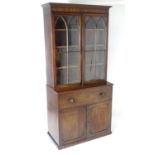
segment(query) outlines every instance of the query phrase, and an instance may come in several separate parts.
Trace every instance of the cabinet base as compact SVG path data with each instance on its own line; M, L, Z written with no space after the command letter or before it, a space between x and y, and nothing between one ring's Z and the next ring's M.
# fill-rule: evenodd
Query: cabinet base
M105 131L107 132L101 133L102 134L95 136L97 135L95 135L91 137L86 138L82 140L77 141L63 145L61 145L57 144L57 143L52 136L49 131L47 133L49 136L53 141L59 150L64 148L72 146L78 144L92 140L98 138L108 135L112 134L111 130L109 131Z

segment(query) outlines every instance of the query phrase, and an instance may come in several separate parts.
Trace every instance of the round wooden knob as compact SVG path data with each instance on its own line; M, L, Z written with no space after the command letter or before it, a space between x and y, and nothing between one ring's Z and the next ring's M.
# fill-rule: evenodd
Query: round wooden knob
M99 94L101 97L105 97L106 95L106 93L104 92L100 92Z
M74 98L70 98L69 101L71 103L75 103L75 99Z

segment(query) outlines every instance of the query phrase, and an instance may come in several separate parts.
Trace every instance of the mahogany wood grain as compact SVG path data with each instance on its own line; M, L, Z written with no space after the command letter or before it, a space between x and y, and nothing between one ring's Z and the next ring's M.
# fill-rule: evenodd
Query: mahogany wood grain
M47 89L47 95L48 127L48 134L55 143L59 149L60 149L80 143L107 135L112 133L111 132L112 106L112 94L113 84L107 82L107 70L108 48L108 20L109 10L110 6L85 5L75 4L51 3L43 4L44 24L45 41L46 63ZM60 85L57 84L56 61L56 51L55 17L57 15L78 15L80 19L80 55L81 83L66 84ZM106 26L105 36L106 38L106 58L105 62L106 66L106 70L104 70L106 76L104 80L97 80L85 81L84 77L85 73L84 65L85 63L85 25L84 18L86 15L97 16L103 16L105 20Z
M60 130L61 144L72 143L70 142L76 141L82 139L86 137L86 108L84 107L78 107L80 108L74 107L76 108L73 108L61 110L60 115Z
M60 92L59 95L59 108L67 108L77 106L82 106L84 105L98 103L96 102L108 100L112 98L112 87L107 85L103 85L103 86L87 88L83 89L80 89L72 91Z
M58 144L59 144L59 117L58 106L57 102L58 104L58 99L57 94L54 90L48 87L47 88L47 103L48 119L48 130Z
M96 104L89 105L87 109L88 113L87 114L87 136L90 136L95 135L99 133L104 132L107 128L110 121L111 109L110 110L111 104L110 106L110 101L106 101L104 102L99 102Z

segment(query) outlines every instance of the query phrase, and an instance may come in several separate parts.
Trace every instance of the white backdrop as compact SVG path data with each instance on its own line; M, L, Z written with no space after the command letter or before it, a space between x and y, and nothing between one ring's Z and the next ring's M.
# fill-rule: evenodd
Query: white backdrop
M154 143L155 145L155 100L154 96L155 80L155 38L155 20L154 16L155 12L153 0L127 0L125 3L123 0L97 1L88 4L109 4L114 6L110 9L109 50L108 80L114 83L113 108L112 135L101 138L59 151L57 149L46 133L47 129L46 113L46 92L45 85L46 81L45 72L45 61L44 38L43 20L42 9L40 5L47 2L43 0L20 0L8 1L2 0L0 7L0 86L0 154L5 155L13 154L20 155L36 154L39 155L73 155L78 155L82 153L87 154L111 155L116 154L122 155L141 154L155 154ZM88 3L84 0L80 3ZM58 2L68 2L66 0ZM71 2L80 2L79 0Z

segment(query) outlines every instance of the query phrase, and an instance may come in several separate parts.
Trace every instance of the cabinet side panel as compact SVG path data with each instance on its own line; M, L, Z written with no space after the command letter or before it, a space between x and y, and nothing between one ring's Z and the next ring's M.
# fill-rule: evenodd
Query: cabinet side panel
M44 23L44 31L45 41L45 45L46 61L46 69L47 83L49 86L54 87L54 80L53 65L53 51L51 43L52 43L52 23L51 10L50 6L45 6L47 7L43 7Z
M53 139L57 142L58 145L59 143L59 123L58 108L57 103L58 101L57 94L51 87L50 89L47 85L47 101L48 117L48 130Z
M109 104L108 109L109 113L108 118L107 131L109 134L111 132L111 128L112 118L112 101L113 97L112 97L110 101L109 99ZM111 96L113 96L113 87L112 85L110 86L111 90Z

